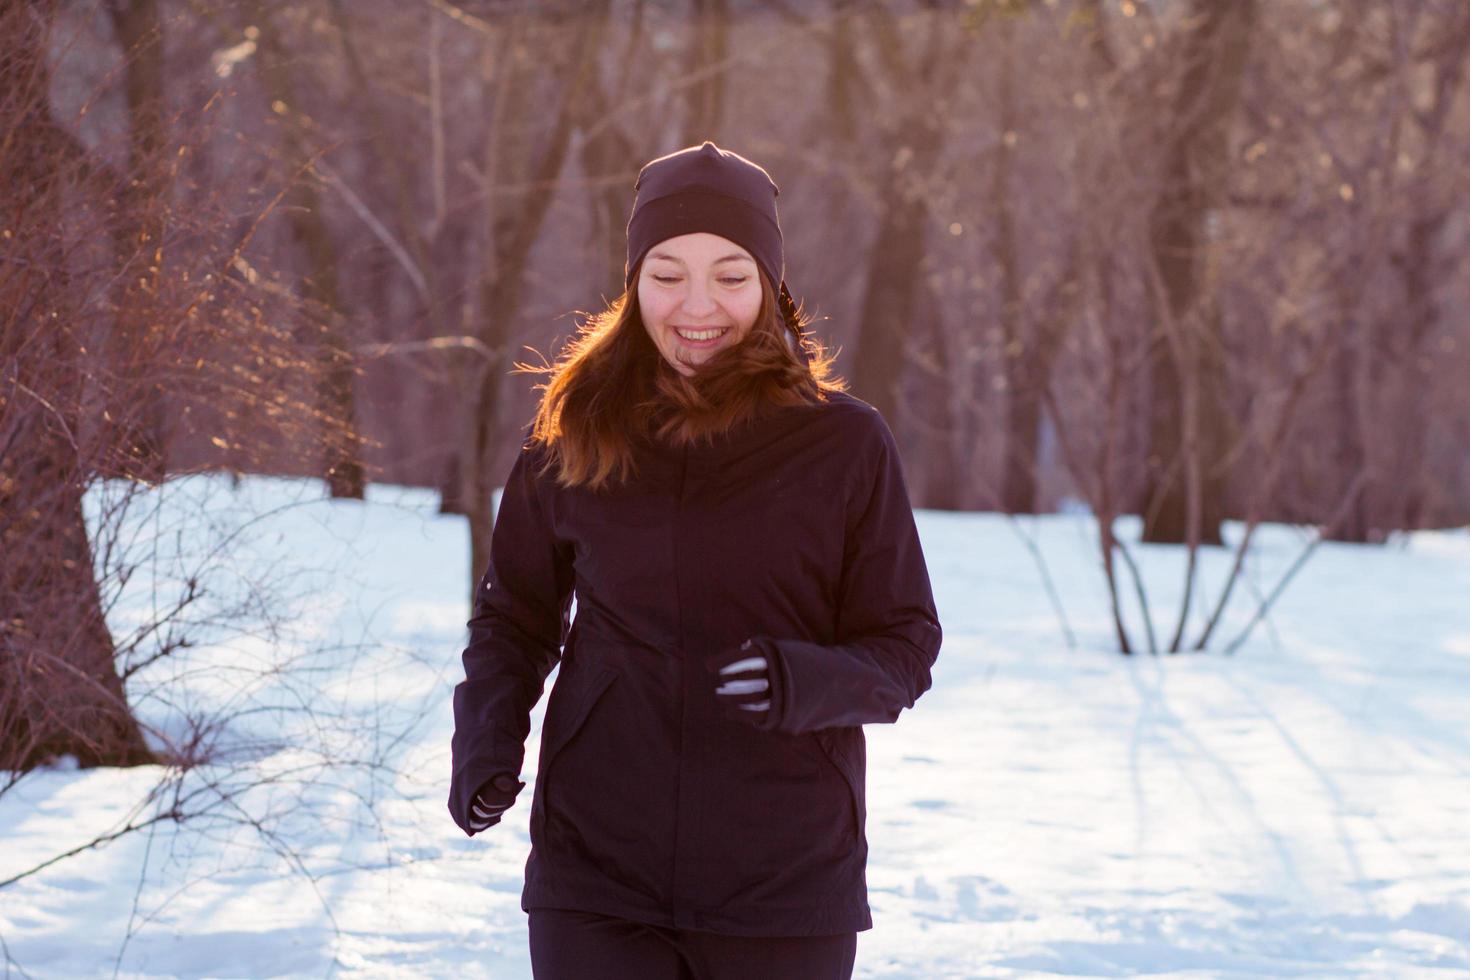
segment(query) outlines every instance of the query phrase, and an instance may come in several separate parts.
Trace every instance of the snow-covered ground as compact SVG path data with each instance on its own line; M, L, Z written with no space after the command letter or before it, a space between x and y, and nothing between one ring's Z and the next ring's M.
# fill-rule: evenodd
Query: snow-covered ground
M1470 964L1470 533L1414 534L1382 547L1323 545L1298 574L1269 618L1234 656L1119 657L1113 643L1088 517L1069 514L1013 523L995 515L918 515L946 637L932 690L896 726L869 728L870 884L876 928L860 936L857 976L921 978L1016 976L1467 976ZM193 480L171 490L222 515L271 510L247 530L252 552L232 563L231 574L307 569L285 583L295 602L292 628L271 636L222 632L189 652L190 661L154 684L190 686L195 709L278 704L282 712L244 715L282 726L279 751L230 770L232 780L270 769L277 778L238 796L239 810L132 834L0 890L0 937L11 962L33 977L530 977L519 896L529 792L499 827L470 841L453 826L444 807L453 687L465 616L467 544L463 520L436 516L432 495L376 487L367 504L322 502L311 483ZM120 825L157 783L159 771L61 771L37 773L0 798L0 879ZM1222 643L1308 540L1303 530L1264 528ZM1176 548L1137 548L1162 636L1168 634L1184 558ZM1060 595L1071 644L1024 537L1034 540ZM1202 591L1213 598L1224 574L1226 555L1206 553ZM321 753L377 761L376 770L320 768ZM113 613L119 630L148 598L140 586ZM281 657L301 658L297 681L270 669ZM144 712L172 731L181 725L153 700ZM537 768L533 729L525 773Z

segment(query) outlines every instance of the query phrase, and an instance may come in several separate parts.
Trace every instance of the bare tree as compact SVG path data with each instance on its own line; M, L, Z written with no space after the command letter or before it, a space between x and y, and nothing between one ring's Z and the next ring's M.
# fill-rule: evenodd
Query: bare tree
M92 331L83 299L99 284L78 276L86 244L76 236L78 226L109 227L104 208L85 199L93 168L83 148L51 118L48 50L57 3L37 0L0 11L0 128L0 184L8 188L0 250L0 372L0 538L7 559L0 566L0 715L0 769L25 770L63 753L75 756L82 765L137 765L154 759L129 711L93 572L93 558L81 498L97 457L111 457L113 447L94 442L83 414Z
M943 144L943 107L965 62L955 47L954 23L947 17L927 17L916 40L908 38L899 21L885 9L866 10L863 20L883 89L900 103L877 118L886 124L878 142L889 150L878 160L884 169L876 180L879 196L878 212L867 264L866 288L857 324L857 361L852 373L853 390L890 419L899 420L899 388L905 363L905 341L912 337L912 313L925 300L925 235L933 220L928 205L936 161Z
M8 189L0 237L0 538L7 559L0 566L0 768L19 773L66 755L84 766L142 764L161 758L133 713L121 661L136 645L117 642L108 624L106 592L98 571L108 566L108 554L97 547L102 528L88 521L84 496L118 473L135 480L151 470L138 455L136 416L125 415L143 392L162 401L181 433L199 433L240 466L260 470L283 442L318 448L320 439L340 437L333 420L293 394L320 380L301 349L315 350L310 315L275 278L250 265L246 253L252 237L287 191L262 201L253 221L237 234L234 213L206 194L188 214L174 209L175 175L149 173L209 143L209 129L198 119L178 129L176 151L126 157L141 173L121 173L107 163L107 147L90 149L53 114L50 55L59 4L37 0L0 14L0 178ZM117 225L146 230L129 236L131 251L121 252ZM119 277L135 277L139 283L120 289Z
M689 111L682 141L683 145L693 145L714 137L718 132L724 112L726 71L705 71L708 66L722 64L729 56L730 15L725 0L691 0L692 8L691 43L688 47L686 75L696 79L685 98Z
M491 100L491 123L485 134L481 178L485 260L479 287L481 318L477 338L499 357L470 372L461 395L463 433L459 456L471 541L471 580L488 564L490 538L493 525L492 490L501 475L492 467L501 420L502 373L509 365L510 333L522 300L523 276L552 199L550 192L567 159L579 104L590 81L605 30L609 4L602 2L568 27L555 23L539 23L520 13L505 24L501 58L490 57L495 49L487 44L482 68ZM513 111L533 100L553 107L539 132L513 120ZM557 45L561 58L552 61L532 55L538 45ZM519 185L523 190L505 194L503 184Z
M1229 163L1227 130L1235 110L1257 12L1255 0L1222 5L1201 1L1190 6L1178 41L1181 72L1167 117L1167 150L1159 180L1159 194L1150 216L1150 252L1157 271L1155 340L1151 376L1150 446L1144 538L1156 542L1220 543L1224 475L1211 465L1227 445L1220 315L1204 260L1211 222L1226 191Z
M307 258L303 284L307 295L320 311L318 319L323 326L316 334L321 368L317 398L323 416L336 420L323 444L326 451L322 470L332 497L362 498L365 480L356 418L351 345L344 333L345 317L340 288L337 249L326 216L312 163L328 149L311 140L312 125L304 110L291 69L290 56L273 16L259 0L251 8L258 37L265 93L272 111L282 119L283 153L287 166L296 172L286 212L294 239Z

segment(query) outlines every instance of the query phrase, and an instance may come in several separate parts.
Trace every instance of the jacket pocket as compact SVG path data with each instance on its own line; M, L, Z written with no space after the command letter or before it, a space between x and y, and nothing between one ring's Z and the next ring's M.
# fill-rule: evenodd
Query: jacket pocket
M581 730L596 705L617 675L616 669L604 666L596 668L583 677L580 672L560 675L553 688L552 699L548 704L538 769L536 791L533 804L533 822L543 839L545 834L547 802L556 758ZM566 686L566 694L559 698L557 696Z
M865 748L861 729L840 729L821 729L815 733L815 738L829 761L838 771L847 787L850 804L854 837L860 844L865 842Z

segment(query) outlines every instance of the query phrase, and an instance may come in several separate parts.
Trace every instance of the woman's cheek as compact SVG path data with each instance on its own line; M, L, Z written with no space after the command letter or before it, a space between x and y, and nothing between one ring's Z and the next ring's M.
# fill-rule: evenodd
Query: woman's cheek
M758 287L752 294L742 295L741 300L741 307L739 321L742 326L741 336L750 330L758 316L762 301L762 296Z

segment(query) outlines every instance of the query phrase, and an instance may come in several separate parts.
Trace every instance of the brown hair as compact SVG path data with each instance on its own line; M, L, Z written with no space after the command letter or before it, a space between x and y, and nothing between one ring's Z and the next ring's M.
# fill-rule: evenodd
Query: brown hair
M668 364L649 337L638 310L636 269L632 286L602 312L586 319L551 366L516 365L517 372L548 374L532 426L531 444L546 445L546 470L556 470L557 483L565 487L584 485L596 490L635 475L634 442L640 438L677 446L712 440L779 407L825 401L829 392L846 390L846 382L832 374L834 357L803 331L810 319L787 297L779 297L765 273L760 273L762 304L751 330L740 343L719 350L687 377ZM787 335L801 339L793 346Z

